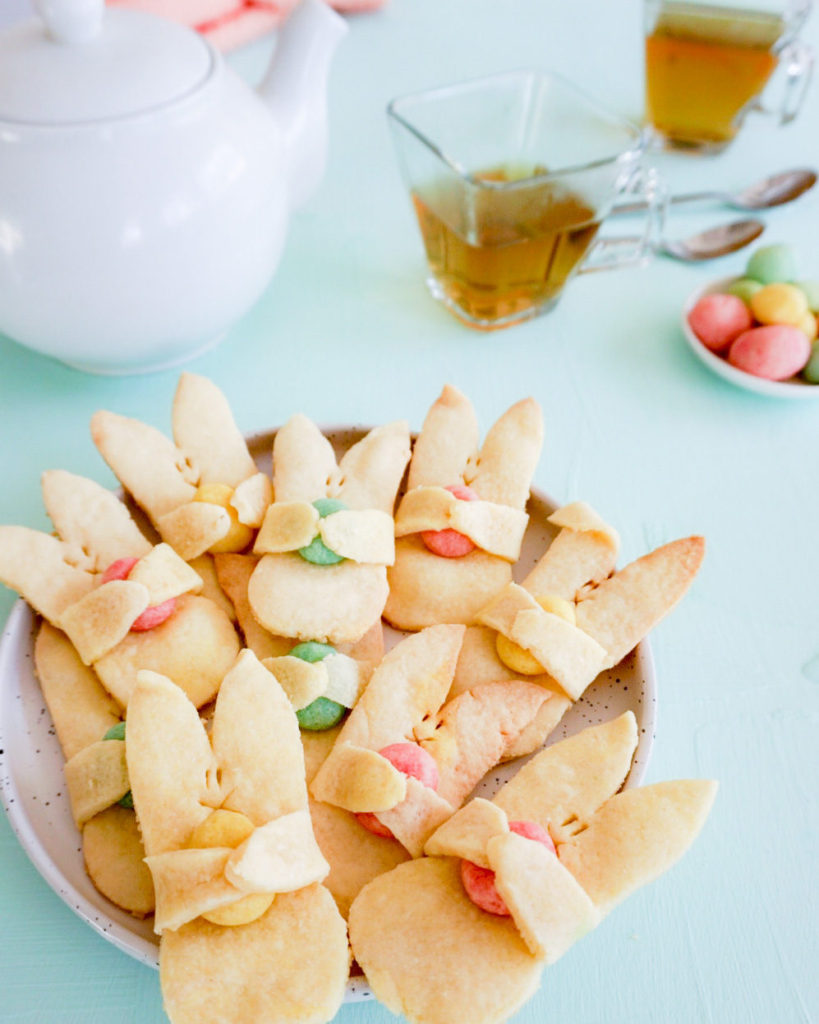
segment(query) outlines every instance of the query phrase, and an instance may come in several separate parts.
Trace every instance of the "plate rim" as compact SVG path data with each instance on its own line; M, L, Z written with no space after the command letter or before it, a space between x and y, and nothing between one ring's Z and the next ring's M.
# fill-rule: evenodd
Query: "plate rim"
M681 327L686 341L693 352L704 365L718 375L741 389L757 394L791 400L804 400L819 399L819 386L795 381L774 381L752 375L735 367L709 350L697 337L688 323L688 314L699 299L707 295L722 292L729 286L742 278L742 275L731 275L711 282L698 288L689 294L684 304L681 316Z
M46 850L25 810L24 802L15 786L8 753L9 745L5 738L2 705L0 700L0 802L10 826L30 862L48 885L73 912L99 935L118 949L139 962L158 969L159 944L133 931L102 912L72 884ZM642 784L649 764L657 727L657 679L655 662L650 642L646 636L631 652L636 659L635 668L643 680L643 692L641 728L630 768L622 787L631 788ZM14 645L21 635L31 636L38 614L19 596L4 624L0 641L0 688L10 672L17 672L12 662ZM371 999L373 994L363 976L350 976L344 998L345 1003ZM279 427L245 434L245 439L256 461L259 455L253 451L271 443ZM367 432L371 427L355 424L319 426L324 436ZM552 510L561 506L548 492L532 485L529 496Z

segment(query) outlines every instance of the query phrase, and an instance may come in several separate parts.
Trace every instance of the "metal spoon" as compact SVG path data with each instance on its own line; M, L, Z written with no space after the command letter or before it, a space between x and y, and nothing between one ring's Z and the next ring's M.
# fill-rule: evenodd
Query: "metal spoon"
M760 220L748 219L721 225L678 241L663 240L656 245L656 251L672 258L687 262L696 262L721 257L745 247L761 235L765 226Z
M765 228L761 221L751 219L732 222L709 229L684 239L676 240L662 239L653 243L652 248L654 253L685 262L698 262L723 256L742 248L758 238ZM604 257L608 256L616 263L618 253L631 252L643 244L639 237L611 236L599 239L597 244ZM589 270L603 269L592 265Z
M755 183L738 192L710 191L669 196L669 204L675 205L693 202L715 201L740 210L760 210L784 204L797 198L812 187L817 182L817 173L811 169L804 168L789 170L773 175ZM646 208L644 203L636 202L613 206L611 213L616 214L638 212Z

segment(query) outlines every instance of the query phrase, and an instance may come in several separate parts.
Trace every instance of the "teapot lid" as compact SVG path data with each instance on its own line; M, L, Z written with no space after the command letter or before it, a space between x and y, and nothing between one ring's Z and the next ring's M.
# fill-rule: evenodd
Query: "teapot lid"
M213 51L200 35L166 19L131 10L104 9L104 0L34 0L41 18L18 23L0 34L0 121L45 125L64 125L108 120L148 111L189 94L208 77L213 65Z

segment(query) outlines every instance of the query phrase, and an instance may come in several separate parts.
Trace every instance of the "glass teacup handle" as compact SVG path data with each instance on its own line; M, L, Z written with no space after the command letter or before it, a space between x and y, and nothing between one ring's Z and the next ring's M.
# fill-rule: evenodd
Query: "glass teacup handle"
M645 220L642 234L631 236L618 236L598 238L594 243L578 273L584 273L633 266L641 266L648 262L655 252L663 233L668 198L666 186L659 174L653 169L637 169L620 195L632 198L634 208L644 213Z
M782 51L779 62L779 67L783 68L785 77L781 101L778 105L769 106L761 96L753 105L754 110L777 118L780 124L786 124L794 120L798 113L806 96L812 75L814 63L814 53L811 46L798 40L788 44Z

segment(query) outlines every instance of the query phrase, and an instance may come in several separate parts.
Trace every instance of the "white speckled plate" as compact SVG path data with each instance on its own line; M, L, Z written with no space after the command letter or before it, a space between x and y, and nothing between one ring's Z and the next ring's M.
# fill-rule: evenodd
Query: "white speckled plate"
M698 300L706 295L723 292L739 278L729 277L718 280L698 289L689 296L684 305L681 322L683 334L690 348L703 364L713 372L742 389L767 396L792 400L804 400L819 399L819 385L811 384L799 377L795 377L782 381L776 381L754 376L733 366L725 359L708 349L697 337L688 323L688 315Z
M72 820L63 778L63 758L52 723L33 671L33 641L39 622L22 599L15 604L0 641L0 798L14 832L36 869L67 905L111 943L138 960L154 967L158 965L158 941L152 930L152 918L140 922L112 904L96 890L85 872L79 835ZM554 742L591 725L611 719L630 709L638 719L639 743L625 786L638 786L645 773L654 736L656 703L654 666L648 642L644 640L619 666L601 674L566 715L549 742ZM529 505L530 519L515 577L520 580L535 564L557 531L545 520L557 505L542 493L534 490ZM478 787L477 793L491 796L521 765L514 761L491 772ZM250 446L261 468L268 470L273 432L252 436ZM341 451L363 435L365 428L328 428L326 432ZM373 995L362 977L353 978L349 982L345 1001L357 1001ZM386 644L390 648L402 635L387 626Z

